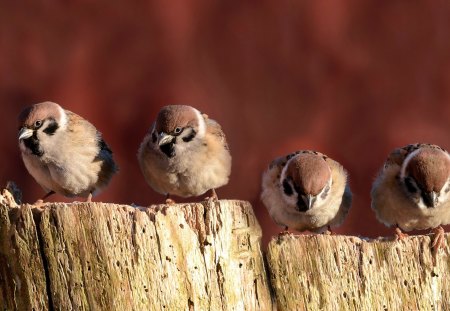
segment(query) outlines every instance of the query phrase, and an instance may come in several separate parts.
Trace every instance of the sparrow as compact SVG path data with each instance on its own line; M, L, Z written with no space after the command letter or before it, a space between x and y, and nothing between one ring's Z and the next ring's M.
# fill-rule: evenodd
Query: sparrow
M373 185L371 193L371 206L375 213L378 220L388 226L396 226L396 239L402 239L407 236L401 230L407 231L431 229L435 236L431 247L434 262L436 262L437 251L444 243L444 231L441 225L450 224L450 157L447 151L436 145L417 143L393 150L387 159Z
M27 107L19 114L19 131L18 138L22 159L28 171L36 181L48 193L40 200L41 202L52 194L57 193L69 197L86 197L89 203L92 197L107 185L118 169L113 159L112 151L102 138L101 133L90 123L75 113L64 109L56 103L47 101Z
M219 124L193 107L185 105L170 105L162 108L159 112L156 119L145 136L139 148L137 157L144 177L148 184L157 192L166 195L166 204L175 203L169 196L174 195L181 197L199 196L210 190L211 195L210 199L218 199L215 189L228 183L232 160L226 138Z
M309 230L315 232L323 232L327 229L331 232L331 227L341 225L351 206L352 196L347 180L347 171L337 162L325 155L316 151L302 150L276 159L270 164L268 169L263 174L261 200L276 223L285 227L285 234L288 228L293 228L299 231Z

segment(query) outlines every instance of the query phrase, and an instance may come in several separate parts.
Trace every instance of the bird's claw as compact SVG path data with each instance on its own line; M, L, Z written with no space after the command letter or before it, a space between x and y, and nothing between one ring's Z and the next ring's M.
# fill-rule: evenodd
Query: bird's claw
M408 237L409 237L409 235L401 231L402 230L398 227L396 227L395 232L395 241L400 241Z
M444 229L440 226L431 230L432 233L434 233L434 238L431 245L433 262L433 265L436 265L437 259L437 255L439 248L443 248L445 244L445 233Z
M173 199L169 198L166 198L165 203L169 205L176 204L176 203Z

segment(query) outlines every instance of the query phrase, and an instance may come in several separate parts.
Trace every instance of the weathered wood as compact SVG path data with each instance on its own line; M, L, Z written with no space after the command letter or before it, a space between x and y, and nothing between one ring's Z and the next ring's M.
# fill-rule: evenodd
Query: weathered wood
M40 252L40 246L31 208L27 205L20 207L16 204L11 194L4 189L0 197L0 304L1 310L44 310L48 309L48 302L46 290L46 282L44 268Z
M448 247L439 251L437 265L433 268L429 236L414 236L401 241L374 240L369 241L354 237L318 235L286 235L274 239L269 243L267 258L271 281L279 310L450 310L450 259ZM450 241L450 235L446 235L446 246Z
M240 201L205 202L193 204L155 205L147 208L112 204L75 202L71 204L53 203L43 206L17 205L8 191L3 191L0 197L0 310L272 310L270 284L280 310L450 310L450 258L448 246L450 235L446 235L446 247L439 252L436 267L432 262L429 236L416 236L397 242L379 239L370 241L354 237L318 235L286 235L274 238L269 245L267 255L271 285L268 280L260 247L261 231L249 203Z
M160 205L147 208L98 203L48 204L40 211L34 208L36 223L33 219L31 206L11 207L2 203L0 228L2 244L0 251L2 261L9 264L13 269L3 264L1 278L7 282L1 285L0 305L9 310L45 310L49 306L55 310L270 310L272 306L268 281L260 247L261 231L249 203L240 201L221 201L192 204ZM12 297L18 283L23 284L19 293ZM20 237L20 242L12 241L10 237Z

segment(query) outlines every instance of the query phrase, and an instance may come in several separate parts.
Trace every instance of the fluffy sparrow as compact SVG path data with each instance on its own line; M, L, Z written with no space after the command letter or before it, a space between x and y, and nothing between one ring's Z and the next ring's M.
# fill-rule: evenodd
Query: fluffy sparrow
M217 199L215 189L228 183L231 167L231 157L224 133L218 123L191 106L181 105L170 105L162 108L158 114L156 120L151 126L138 151L138 158L142 172L147 182L155 191L166 195L166 203L174 203L169 195L175 195L183 197L199 196L211 189L211 198Z
M65 110L58 104L51 102L44 102L25 108L19 116L19 132L18 137L22 158L28 171L47 193L42 200L55 193L70 197L86 197L89 202L92 196L107 185L117 169L112 156L112 152L93 125L75 113Z
M347 180L347 172L340 164L323 154L313 151L299 151L294 153L275 159L263 174L261 199L274 221L280 225L285 226L287 231L288 227L301 231L306 230L317 232L322 232L327 229L331 231L331 227L341 225L351 205L352 195Z
M450 224L450 156L446 151L438 146L429 144L412 144L401 148L395 149L389 156L374 183L371 194L372 198L372 208L375 212L378 220L388 226L396 226L396 239L403 239L406 235L401 230L409 231L416 229L422 230L431 228L435 235L432 245L434 262L436 262L437 251L444 243L444 231L441 225Z

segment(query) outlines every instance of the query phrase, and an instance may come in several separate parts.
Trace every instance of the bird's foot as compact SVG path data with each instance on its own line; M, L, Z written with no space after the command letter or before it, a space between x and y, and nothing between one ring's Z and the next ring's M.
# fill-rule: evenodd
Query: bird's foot
M169 205L176 204L176 203L173 199L169 198L166 198L165 201L165 203Z
M91 203L92 201L92 193L89 193L89 194L86 199L86 203Z
M409 235L401 231L402 230L398 227L396 227L395 232L395 241L400 241L408 237Z
M37 210L42 211L44 210L45 203L43 199L39 199L33 203L33 205Z
M215 189L210 189L209 192L210 192L209 196L205 197L205 201L214 202L218 201L219 200L216 192Z
M288 235L291 233L287 230L289 229L288 226L285 226L284 230L280 232L279 231L278 237L282 237L283 236Z
M435 266L437 262L437 255L439 248L443 248L445 244L445 233L444 229L440 226L439 227L432 229L431 232L434 233L434 237L433 241L431 245L432 253L433 265Z
M332 230L330 226L328 226L327 230L322 233L325 235L333 235L335 234Z

